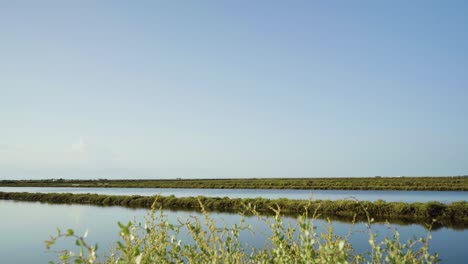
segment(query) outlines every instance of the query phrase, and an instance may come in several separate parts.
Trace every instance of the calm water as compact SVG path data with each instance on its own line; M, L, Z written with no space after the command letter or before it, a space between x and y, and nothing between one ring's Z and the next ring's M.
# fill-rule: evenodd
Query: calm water
M165 196L174 195L177 197L200 196L242 198L253 198L260 197L272 199L280 198L297 199L304 199L325 200L353 199L372 201L380 199L387 201L412 202L419 202L438 201L444 203L449 203L454 201L467 200L468 196L468 192L460 191L397 191L363 190L305 190L261 189L191 189L169 188L81 188L77 187L73 188L47 187L0 187L0 192L31 192L54 193L91 193L113 195L135 195L150 196L159 194Z
M54 205L26 202L4 201L0 200L0 259L2 263L45 263L55 259L55 254L46 252L43 241L55 233L56 226L64 230L71 228L75 230L77 234L82 234L89 229L88 241L92 243L98 242L100 248L99 252L104 253L118 237L117 221L126 222L133 219L142 219L147 214L147 210L139 209L130 209L118 207L99 207L83 205ZM460 261L468 259L468 252L465 247L468 242L468 230L459 231L443 228L432 232L431 250L438 252L444 263L460 263ZM368 250L367 242L368 238L363 224L358 224L352 229L363 232L355 232L350 241L358 252ZM393 225L393 227L398 229L402 237L402 242L415 236L424 236L426 232L423 227L416 225L405 226ZM261 247L265 244L265 238L261 235L252 236L249 232L241 233L241 241L250 245ZM233 214L213 214L212 216L220 223L222 219L228 226L239 222L240 217ZM188 215L197 215L193 213L170 211L165 211L169 218L169 222L175 222L177 218L185 219ZM337 222L333 222L334 229L337 234L343 236L347 234L351 224ZM375 224L373 229L379 233L378 239L391 235L391 231L385 225ZM265 232L267 226L254 217L250 217L246 221L258 230ZM57 245L61 248L73 249L72 242ZM316 224L321 231L326 222L317 220ZM286 221L295 222L292 218ZM187 238L179 237L186 242Z

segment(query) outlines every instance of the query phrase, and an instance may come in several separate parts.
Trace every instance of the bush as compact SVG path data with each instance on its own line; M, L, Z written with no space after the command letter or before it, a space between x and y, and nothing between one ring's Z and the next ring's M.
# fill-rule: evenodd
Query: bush
M300 215L295 226L285 225L279 207L270 209L275 212L274 217L263 218L249 205L244 205L244 211L252 213L261 219L268 225L271 234L266 238L272 244L263 248L250 248L251 253L247 253L248 249L244 248L239 240L240 231L246 230L255 233L252 227L246 225L243 217L238 225L218 227L199 199L199 204L202 214L202 218L194 216L175 225L170 223L160 208L157 214L156 207L159 203L155 201L145 223L130 222L126 224L119 223L121 241L118 241L108 254L98 259L97 252L97 246L89 246L85 240L86 235L78 237L71 228L65 232L58 230L57 235L46 242L46 246L49 250L59 238L74 238L79 249L78 253L66 250L60 252L58 263L121 263L271 263L360 263L365 261L372 263L434 263L439 262L437 254L431 255L428 250L429 232L427 237L405 243L400 242L399 232L395 231L393 237L384 239L380 244L375 239L375 235L371 230L372 220L368 219L369 249L368 253L354 253L352 246L345 237L336 236L329 221L327 232L318 234L314 225L315 216L309 217L305 207L304 214ZM177 238L183 229L187 230L193 242L184 244Z

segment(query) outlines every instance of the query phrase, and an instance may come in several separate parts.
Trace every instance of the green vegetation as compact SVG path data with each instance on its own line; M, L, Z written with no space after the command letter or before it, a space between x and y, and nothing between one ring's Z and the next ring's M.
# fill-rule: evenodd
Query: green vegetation
M97 245L93 246L86 243L85 236L77 236L74 231L70 229L65 232L58 230L57 235L45 241L47 249L51 249L57 241L62 238L74 239L79 251L76 253L68 250L58 251L59 263L115 263L119 264L164 263L297 263L435 263L440 261L437 254L430 254L429 249L430 232L427 237L401 243L398 231L394 230L392 238L385 237L383 241L376 241L376 235L371 229L372 221L368 216L369 250L365 253L356 253L348 240L352 228L347 236L343 237L334 234L333 228L330 223L326 232L318 233L314 224L314 216L308 217L309 208L303 208L305 213L299 216L295 225L286 225L283 221L279 207L271 208L275 213L275 217L263 218L251 207L247 206L242 210L255 214L268 225L269 231L265 238L268 243L262 248L248 248L239 238L241 232L251 232L254 236L263 235L257 231L246 225L242 217L240 223L229 227L225 226L220 227L210 216L205 209L202 202L198 201L202 214L202 218L194 216L188 219L179 220L178 224L171 224L162 212L155 214L155 208L161 203L157 200L153 205L149 216L145 223L131 222L127 224L118 223L120 230L120 239L107 255L100 258L97 253ZM186 231L193 242L181 241L181 232Z
M365 220L367 216L362 207L378 221L399 221L424 224L431 223L433 219L437 219L440 226L448 226L456 228L468 228L468 202L462 201L445 204L437 202L419 203L386 202L381 200L374 202L347 200L336 201L324 200L309 201L303 200L252 198L236 199L212 197L188 197L178 198L174 196L158 196L157 205L165 209L199 210L199 199L208 211L237 212L247 204L255 206L257 212L268 214L274 213L271 208L278 206L282 208L283 213L295 215L304 213L304 209L307 205L309 212L316 211L320 216L349 221L355 217L359 220ZM150 208L155 197L145 196L120 196L91 194L27 193L16 193L0 192L0 199L6 200L29 201L63 204L73 203L78 204L89 204L103 206L121 206L135 208Z
M164 180L108 180L104 179L92 180L69 180L61 179L39 180L4 180L0 181L0 186L25 187L113 187L126 188L130 187L147 188L201 188L232 189L305 189L326 190L337 189L348 190L433 190L456 191L468 191L468 176L458 176L456 177L395 177L351 178L273 178L269 179L265 178L237 179L186 179Z

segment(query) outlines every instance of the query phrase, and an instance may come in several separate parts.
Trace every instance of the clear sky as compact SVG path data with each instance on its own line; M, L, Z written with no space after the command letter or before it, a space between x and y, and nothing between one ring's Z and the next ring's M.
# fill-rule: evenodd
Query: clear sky
M468 174L468 1L248 1L0 1L0 179L23 178L86 178L303 177L447 175Z

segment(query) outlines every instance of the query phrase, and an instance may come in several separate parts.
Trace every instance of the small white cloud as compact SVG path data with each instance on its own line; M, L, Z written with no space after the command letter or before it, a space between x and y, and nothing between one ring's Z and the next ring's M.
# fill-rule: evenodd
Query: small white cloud
M19 145L4 144L0 143L0 150L24 150L24 147Z
M71 150L74 152L84 152L86 148L87 145L84 142L83 137L80 137L78 142L71 145Z

